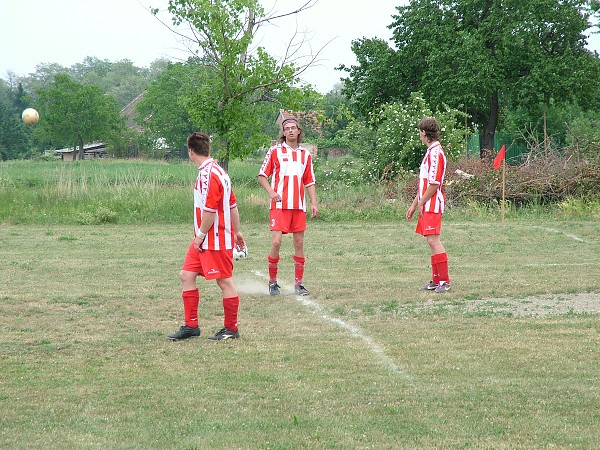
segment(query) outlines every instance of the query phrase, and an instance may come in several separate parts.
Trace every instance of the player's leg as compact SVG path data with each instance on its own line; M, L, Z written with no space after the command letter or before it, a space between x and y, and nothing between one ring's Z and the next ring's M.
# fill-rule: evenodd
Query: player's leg
M427 240L430 247L432 267L434 267L435 277L437 280L437 285L435 292L441 293L450 290L450 282L448 264L448 258L446 250L440 240L440 234L436 234L434 235L428 235Z
M304 254L304 231L293 232L294 255L293 258L294 262L295 276L295 293L298 295L308 295L309 293L307 289L303 286L303 280L305 265L306 260Z
M426 236L427 242L430 248L432 256L437 254L444 253L445 253L445 249L441 242L439 234L431 234L433 235L428 235Z
M221 290L222 294L222 299L224 314L224 327L214 335L207 338L213 340L234 339L239 338L238 323L239 297L232 278L224 278L216 279L217 284Z
M197 276L203 273L201 264L199 258L199 254L193 247L193 242L189 247L179 276L182 284L182 296L184 311L184 320L185 324L176 332L167 337L171 340L180 340L200 336L200 331L198 320L198 308L200 297L196 282Z
M430 250L431 258L432 278L430 282L421 287L421 290L440 292L444 292L449 289L449 284L447 262L447 255L445 249L440 240L441 228L441 222L442 214L436 213L428 213L426 212L419 216L416 229L417 233L423 235L427 240Z
M278 265L280 258L280 250L282 242L283 234L280 230L271 230L271 248L268 257L269 286L270 295L280 295L280 288L277 283Z

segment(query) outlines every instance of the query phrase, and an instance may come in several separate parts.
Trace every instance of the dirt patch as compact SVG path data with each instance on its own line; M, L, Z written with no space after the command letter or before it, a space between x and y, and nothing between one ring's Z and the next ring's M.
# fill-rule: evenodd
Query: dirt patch
M535 316L542 317L555 316L567 314L600 314L600 293L581 293L577 294L556 294L518 299L496 298L473 300L467 300L463 303L459 305L443 305L448 309L462 309L466 312L473 313L488 313L511 314L517 316ZM426 308L438 308L441 306L439 301L430 301L423 305Z

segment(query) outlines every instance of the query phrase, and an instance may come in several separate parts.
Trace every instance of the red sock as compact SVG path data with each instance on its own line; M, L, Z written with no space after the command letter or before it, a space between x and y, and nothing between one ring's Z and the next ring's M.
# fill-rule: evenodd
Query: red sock
M223 297L224 320L224 326L229 330L234 332L238 330L238 323L237 325L238 318L239 300L239 296L236 297L224 298Z
M294 263L295 269L295 284L297 285L301 284L303 279L304 269L306 259L302 257L293 256Z
M278 268L278 263L281 257L273 258L269 256L268 257L269 282L271 283L275 282L277 278Z
M432 256L434 257L431 258L435 258L435 262L437 266L437 271L439 275L439 282L443 281L450 284L448 265L448 258L447 253L441 253Z
M184 312L185 324L189 327L194 328L198 327L198 307L200 298L198 289L183 291L182 295L184 307Z
M432 282L435 284L439 284L439 274L438 270L435 256L431 255L432 278Z

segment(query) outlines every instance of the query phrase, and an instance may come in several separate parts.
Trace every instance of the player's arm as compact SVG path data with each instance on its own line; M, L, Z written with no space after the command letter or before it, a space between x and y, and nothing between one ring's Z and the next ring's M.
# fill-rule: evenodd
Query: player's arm
M194 238L194 247L197 251L201 251L201 246L208 232L212 227L214 223L215 219L215 213L204 210L202 213L202 219L201 224L198 235Z
M261 186L268 192L269 196L272 201L278 202L282 200L280 195L272 188L267 178L263 175L259 175L258 177L258 181Z
M235 243L238 248L242 248L245 247L245 241L243 236L240 230L241 225L239 213L237 206L230 209L231 217L233 229L235 237Z
M419 201L418 200L417 206L418 214L422 216L425 203L436 193L439 187L439 184L429 184L426 190Z
M418 199L418 192L415 197L408 210L407 211L405 216L407 220L411 221L417 209Z
M316 194L316 188L314 184L313 184L309 186L308 185L307 190L311 204L311 218L315 218L318 214L318 210Z

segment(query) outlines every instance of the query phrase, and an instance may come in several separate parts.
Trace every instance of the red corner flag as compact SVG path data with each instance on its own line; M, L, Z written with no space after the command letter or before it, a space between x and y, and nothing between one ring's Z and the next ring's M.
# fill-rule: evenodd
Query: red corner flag
M506 147L507 146L503 145L494 159L494 169L499 169L501 165L503 160L505 159Z

